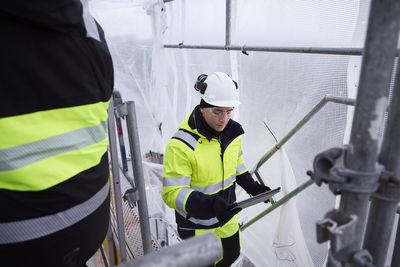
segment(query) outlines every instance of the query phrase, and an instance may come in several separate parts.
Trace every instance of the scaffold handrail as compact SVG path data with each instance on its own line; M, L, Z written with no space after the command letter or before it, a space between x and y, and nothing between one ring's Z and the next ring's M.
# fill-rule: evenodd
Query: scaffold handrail
M312 178L307 181L290 192L280 199L280 200L276 201L269 207L264 211L260 213L248 222L242 226L240 228L241 232L247 228L257 221L273 211L274 210L279 207L285 203L293 197L314 183L314 181ZM312 174L309 175L312 177Z
M274 154L296 133L320 110L326 103L331 102L348 105L355 105L355 99L335 96L327 94L322 98L318 104L314 106L312 110L303 117L282 139L267 152L262 156L256 164L251 171L251 173L255 173L260 183L264 183L261 178L257 173L258 169Z
M211 265L216 261L221 258L221 243L214 233L209 232L198 236L189 238L178 244L164 248L158 251L154 251L144 256L117 266L122 267L151 267L149 266L168 267L172 266L179 267L184 267L188 266L195 267L207 266Z
M314 106L312 110L308 113L275 145L266 153L264 154L250 172L255 174L258 180L261 184L265 184L262 179L257 170L274 154L296 133L323 107L326 103L331 102L348 105L355 105L355 99L335 96L327 94ZM242 226L240 230L244 230L252 224L271 212L305 189L313 183L313 179L310 179L277 201L271 200L271 206L256 216L247 223ZM312 173L308 173L312 178Z

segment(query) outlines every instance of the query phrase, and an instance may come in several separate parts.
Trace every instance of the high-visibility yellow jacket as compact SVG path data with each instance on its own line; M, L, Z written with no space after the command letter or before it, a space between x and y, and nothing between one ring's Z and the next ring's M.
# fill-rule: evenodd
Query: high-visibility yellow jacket
M109 224L109 177L107 151L107 111L113 88L113 65L102 30L79 1L39 1L33 5L26 1L5 1L0 4L0 29L2 36L0 55L2 63L1 85L2 101L0 108L0 243L1 264L5 266L25 265L64 266L69 256L75 255L82 264L94 253L104 239Z
M206 123L202 116L198 105L194 110L180 125L179 129L167 144L164 158L163 175L163 199L167 205L176 210L176 220L179 227L186 229L209 229L221 226L213 211L212 207L215 196L222 196L229 204L236 201L235 188L236 182L240 185L250 194L258 184L251 177L244 163L240 137L244 132L240 124L231 119L222 133L219 137L213 137L207 129ZM234 234L237 230L237 217L235 216L228 224L236 223Z

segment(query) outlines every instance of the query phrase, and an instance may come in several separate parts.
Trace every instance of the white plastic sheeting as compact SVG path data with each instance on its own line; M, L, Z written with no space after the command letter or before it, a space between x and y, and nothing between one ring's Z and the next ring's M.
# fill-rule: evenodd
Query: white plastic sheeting
M313 265L311 257L308 253L303 251L306 246L304 239L302 237L302 233L297 212L296 201L293 197L281 208L279 222L280 227L276 230L273 246L275 247L275 251L277 262L276 266L289 266L293 264L287 264L288 262L295 263L299 266L311 266ZM284 195L288 193L296 188L296 180L287 155L283 148L280 152L280 156L282 172L281 181Z
M203 50L163 49L162 44L225 45L225 0L212 0L192 1L176 0L165 4L161 1L117 0L91 0L91 10L104 29L113 58L116 76L116 88L121 91L124 100L135 100L142 154L150 150L163 153L166 143L176 130L180 122L199 102L199 97L192 85L199 74L223 71L231 75L239 84L241 105L240 113L236 110L234 116L243 126L246 133L242 139L246 165L250 169L265 152L275 145L275 141L265 127L266 122L279 140L318 103L325 95L348 96L348 86L358 87L359 57L305 54L250 52ZM365 33L366 17L369 1L313 0L302 1L232 0L232 45L335 47L361 47ZM242 251L258 266L321 266L326 258L327 244L316 244L315 222L334 206L334 197L325 186L319 187L313 185L296 197L242 232ZM328 148L342 144L348 115L346 106L329 103L302 129L285 145L285 149L274 155L260 170L265 183L272 187L282 186L282 192L277 199L308 179L305 171L312 168L312 161L316 154ZM240 212L240 220L245 223L266 208L261 204ZM243 191L238 190L239 199L248 196Z

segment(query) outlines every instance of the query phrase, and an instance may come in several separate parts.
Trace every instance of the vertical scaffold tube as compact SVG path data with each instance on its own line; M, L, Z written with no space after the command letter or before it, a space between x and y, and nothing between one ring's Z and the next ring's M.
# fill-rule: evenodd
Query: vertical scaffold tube
M383 121L387 99L387 91L389 87L392 67L394 62L399 31L400 7L400 1L385 1L373 0L371 3L368 26L363 56L359 86L349 146L345 156L344 163L346 168L353 173L359 173L359 175L376 172L376 166L379 130ZM364 233L370 194L360 189L366 185L366 175L352 190L348 189L342 191L342 196L340 204L340 211L346 214L352 214L358 216L357 224L355 228L353 242L348 246L336 252L330 251L331 256L328 262L328 266L336 266L337 262L348 263L352 261L352 255L361 249L362 242Z
M396 237L393 253L391 267L395 267L400 265L400 220L398 221ZM400 216L400 207L397 212L399 214L398 217Z
M230 46L231 42L231 0L226 0L226 18L225 41L225 45L226 47Z
M386 261L389 244L395 217L400 199L400 186L398 182L389 180L390 181L382 181L377 191L372 197L371 206L367 226L366 235L364 243L364 247L370 252L373 257L375 266L384 266ZM400 114L400 70L398 63L395 78L395 85L392 98L392 102L390 106L387 125L381 151L379 158L379 162L385 167L386 171L390 173L395 177L400 177L400 125L398 121Z
M127 258L125 235L124 222L122 206L122 202L119 171L116 135L115 127L114 106L113 101L110 101L110 104L108 112L109 116L108 133L109 131L109 142L111 159L112 169L112 178L114 191L115 207L116 219L118 238L119 254L121 262L125 262Z
M142 163L142 158L140 150L139 136L138 132L136 116L135 105L133 101L127 101L127 115L126 119L130 146L130 150L132 159L132 167L134 176L135 184L139 194L138 207L140 223L141 235L143 244L144 254L146 254L152 251L151 237L150 230L148 211L147 203L143 170Z

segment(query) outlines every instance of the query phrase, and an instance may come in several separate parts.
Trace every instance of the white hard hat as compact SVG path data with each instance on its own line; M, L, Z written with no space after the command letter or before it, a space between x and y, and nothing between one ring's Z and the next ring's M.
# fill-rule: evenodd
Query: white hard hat
M226 73L220 72L215 72L212 74L207 76L205 75L200 75L196 83L195 88L202 93L201 98L207 103L214 106L223 107L234 107L240 105L238 98L237 87L235 83ZM206 86L202 85L206 83ZM198 89L200 86L200 90Z

